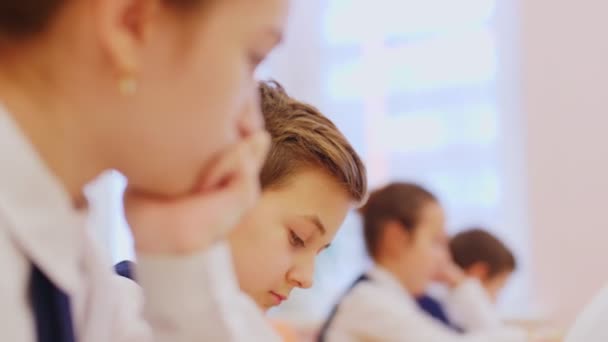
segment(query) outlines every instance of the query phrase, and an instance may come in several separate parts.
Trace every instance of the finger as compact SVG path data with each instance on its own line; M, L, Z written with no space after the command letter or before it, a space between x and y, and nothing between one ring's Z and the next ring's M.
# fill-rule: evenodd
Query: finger
M251 89L240 116L239 121L239 131L242 137L247 137L255 133L264 129L264 119L261 110L260 97L256 84L256 86Z
M255 168L259 172L266 160L271 146L271 138L269 133L264 131L256 134L256 136L251 145L251 153Z
M136 245L140 249L144 246L151 246L160 244L156 240L161 239L170 231L174 230L180 237L175 240L179 241L180 250L193 250L200 246L206 246L219 238L224 236L236 226L255 201L255 192L242 186L234 185L221 191L190 196L176 200L159 202L145 197L130 198L127 217Z
M248 138L235 145L225 152L219 158L203 178L201 189L203 191L208 191L216 187L227 177L237 169L239 165L248 153L248 141L252 138Z
M221 185L231 177L235 177L237 173L249 170L249 166L253 166L257 174L265 160L270 143L270 139L268 133L261 131L245 139L233 147L223 155L219 161L213 166L203 181L201 189L204 191L208 191Z
M238 225L244 215L257 201L260 192L258 186L252 186L250 182L235 183L228 187L210 194L206 194L183 202L179 211L184 213L183 220L178 219L182 227L186 225L190 226L194 230L206 229L216 237L223 236Z

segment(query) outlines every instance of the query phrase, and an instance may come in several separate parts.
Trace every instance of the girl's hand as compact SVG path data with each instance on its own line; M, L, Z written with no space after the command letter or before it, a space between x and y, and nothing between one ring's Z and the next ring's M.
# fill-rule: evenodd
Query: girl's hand
M191 254L205 249L216 241L224 237L240 220L244 213L256 203L260 193L259 172L265 160L270 144L268 133L262 131L248 136L219 157L209 170L201 179L200 187L190 195L181 198L167 199L152 197L128 189L125 195L125 206L126 216L132 231L137 253L156 254L179 255Z

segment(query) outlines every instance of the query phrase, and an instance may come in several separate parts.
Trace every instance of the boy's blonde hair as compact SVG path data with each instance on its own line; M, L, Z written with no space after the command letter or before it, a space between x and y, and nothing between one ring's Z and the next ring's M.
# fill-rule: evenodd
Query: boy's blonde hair
M263 189L278 187L289 181L290 177L305 168L320 168L337 181L351 197L354 201L361 202L364 198L367 188L366 170L362 160L344 136L332 122L314 107L291 98L280 84L273 82L260 82L259 88L261 99L262 110L265 120L266 128L272 137L272 145L267 159L261 171L261 183Z

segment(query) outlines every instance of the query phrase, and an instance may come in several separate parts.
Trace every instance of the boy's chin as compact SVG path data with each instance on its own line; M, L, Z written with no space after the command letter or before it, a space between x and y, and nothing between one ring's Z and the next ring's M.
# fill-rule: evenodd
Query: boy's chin
M272 309L276 307L277 307L277 305L266 303L262 304L263 305L258 304L258 305L263 312L267 312Z
M260 299L261 298L256 298L255 301L258 307L261 311L266 312L275 307L276 305L268 300Z

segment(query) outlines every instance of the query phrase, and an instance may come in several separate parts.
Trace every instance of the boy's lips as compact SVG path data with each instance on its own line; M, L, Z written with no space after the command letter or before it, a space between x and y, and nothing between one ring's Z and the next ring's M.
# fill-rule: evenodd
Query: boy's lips
M276 303L277 306L287 299L287 297L283 295L277 293L273 291L270 291L270 293L274 299Z

